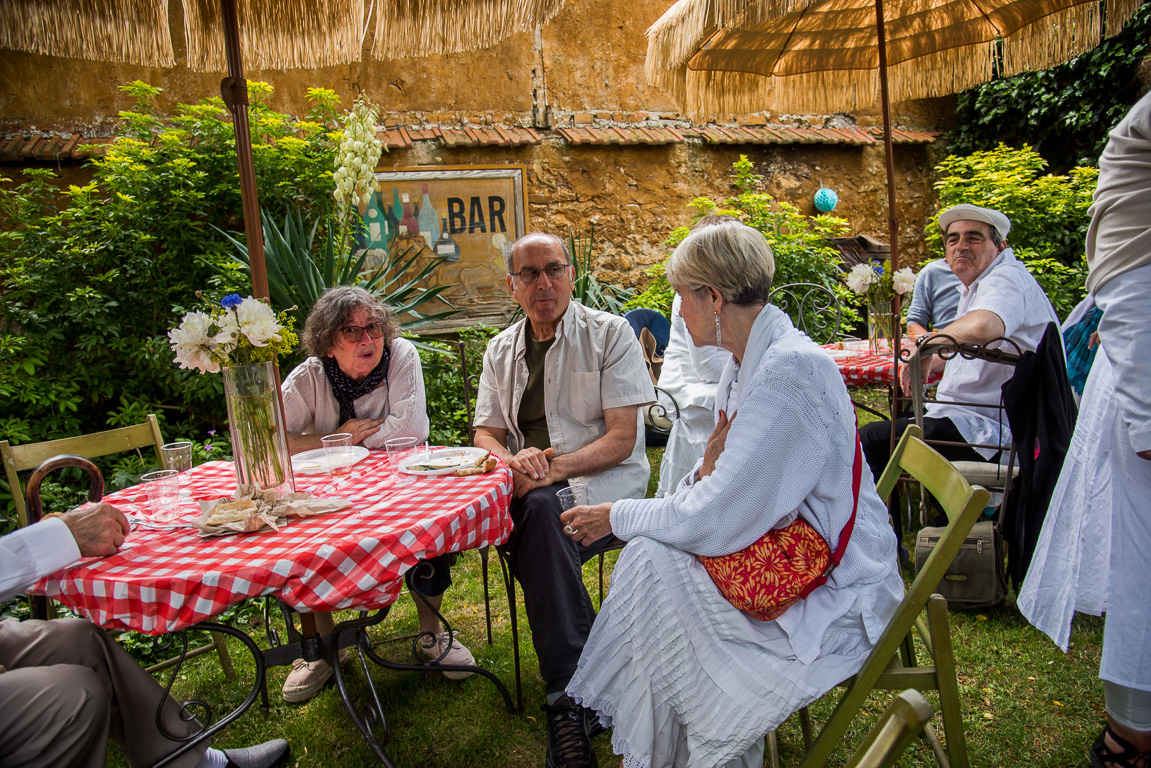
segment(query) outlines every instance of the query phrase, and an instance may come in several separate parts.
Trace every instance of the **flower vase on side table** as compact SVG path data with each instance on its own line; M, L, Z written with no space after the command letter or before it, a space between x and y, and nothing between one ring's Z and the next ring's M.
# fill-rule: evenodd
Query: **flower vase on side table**
M286 438L282 405L279 397L273 362L222 366L235 470L238 484L250 484L266 490L272 489L287 493L295 490Z
M892 330L892 317L890 301L870 301L868 305L868 312L867 316L869 347L870 353L877 354L890 352L893 335Z

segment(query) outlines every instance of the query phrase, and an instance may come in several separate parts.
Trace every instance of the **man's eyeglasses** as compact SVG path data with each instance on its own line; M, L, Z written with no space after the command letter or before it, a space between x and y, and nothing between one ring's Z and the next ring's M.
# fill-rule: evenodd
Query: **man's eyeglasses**
M522 284L527 285L534 284L538 279L541 273L545 273L550 281L557 281L564 277L571 264L559 263L553 263L548 265L542 270L531 268L524 268L516 273L512 273Z
M360 341L365 330L372 339L381 338L384 334L384 324L380 322L374 322L364 326L348 326L340 329L339 334L344 341L351 343L356 343Z

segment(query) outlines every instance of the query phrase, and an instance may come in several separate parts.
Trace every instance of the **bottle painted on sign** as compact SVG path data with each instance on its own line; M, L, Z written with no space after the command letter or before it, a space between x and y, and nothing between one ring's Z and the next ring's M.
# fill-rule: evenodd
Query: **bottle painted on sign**
M422 200L418 216L419 231L429 249L433 248L439 239L441 221L439 215L432 206L429 194L429 185L425 182L422 186Z
M386 215L390 224L391 238L394 239L399 230L399 226L402 215L402 209L400 201L398 189L393 186L393 205L387 206Z
M441 232L442 236L435 244L435 255L446 260L453 263L458 261L460 257L460 249L458 244L452 237L447 225L446 219L443 219Z
M384 211L381 202L381 195L377 193L371 196L364 217L368 232L367 249L387 249L390 242L394 237L394 226Z
M403 193L401 196L403 215L399 225L399 231L400 235L412 237L418 234L419 226L418 222L412 211L412 207L408 193Z

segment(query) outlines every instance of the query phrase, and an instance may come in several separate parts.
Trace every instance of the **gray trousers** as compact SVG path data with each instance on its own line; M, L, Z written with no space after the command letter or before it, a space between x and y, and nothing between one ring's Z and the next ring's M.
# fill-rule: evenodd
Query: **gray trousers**
M0 767L47 766L66 768L99 768L105 765L108 735L122 746L131 767L148 766L180 746L160 734L156 725L156 710L166 694L150 675L102 629L85 620L24 621L0 620L0 728ZM162 720L168 732L186 737L198 728L197 723L180 721L178 704L167 698ZM205 741L173 763L177 768L194 768L209 745Z

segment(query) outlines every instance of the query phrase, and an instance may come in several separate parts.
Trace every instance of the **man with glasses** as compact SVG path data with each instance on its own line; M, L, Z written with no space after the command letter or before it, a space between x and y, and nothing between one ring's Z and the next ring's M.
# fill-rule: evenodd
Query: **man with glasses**
M514 576L520 581L547 697L547 765L551 768L584 768L597 765L588 740L599 725L564 694L596 615L582 578L581 565L609 545L610 536L587 546L576 544L558 519L562 509L556 494L571 483L586 484L591 504L645 495L649 472L639 406L655 399L638 340L625 319L572 302L574 272L565 242L553 235L536 231L517 240L505 257L508 287L526 316L489 342L477 394L474 444L499 456L513 469L514 495L511 511L515 527L507 545Z

